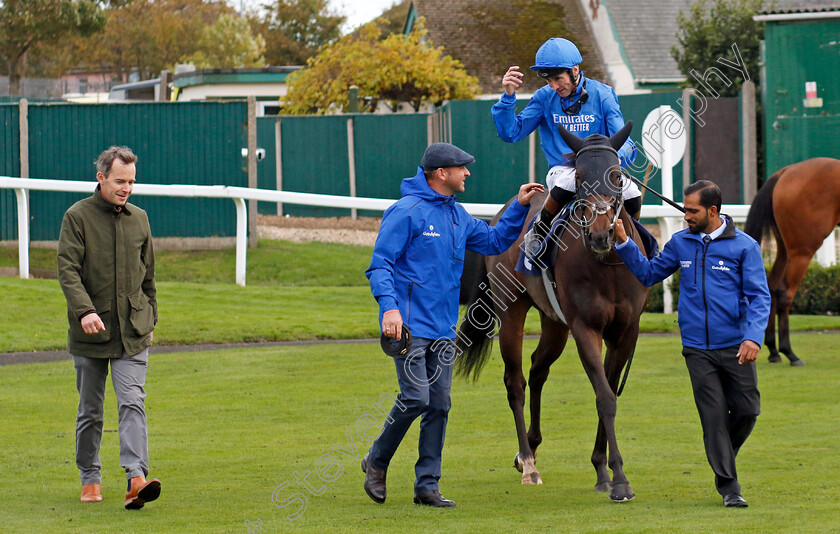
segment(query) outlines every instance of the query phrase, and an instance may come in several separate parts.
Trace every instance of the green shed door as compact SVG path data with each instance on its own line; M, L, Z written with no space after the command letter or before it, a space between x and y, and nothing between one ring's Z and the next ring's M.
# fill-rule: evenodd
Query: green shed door
M770 176L784 166L810 158L822 156L840 158L840 47L840 18L810 21L767 23L765 32L766 62L765 80L766 88L766 175Z

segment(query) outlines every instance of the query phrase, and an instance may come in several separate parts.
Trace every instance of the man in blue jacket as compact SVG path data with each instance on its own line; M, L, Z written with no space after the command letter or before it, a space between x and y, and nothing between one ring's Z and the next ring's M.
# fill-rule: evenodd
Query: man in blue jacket
M684 189L685 218L689 228L675 234L665 246L661 255L651 260L646 259L626 233L620 219L615 226L616 250L626 265L643 284L648 287L666 278L680 269L679 322L685 360L691 379L696 405L700 416L707 458L715 474L715 483L726 507L747 507L737 477L735 461L736 455L754 427L760 408L755 362L769 317L770 297L759 243L743 232L736 229L732 219L719 213L722 200L720 189L712 181L700 180Z
M573 198L576 189L574 164L566 157L574 152L560 136L558 125L562 124L569 131L582 138L596 133L611 137L625 125L615 91L605 84L586 77L580 69L582 57L577 47L569 40L555 37L548 40L537 51L533 69L548 84L536 91L523 111L515 115L516 90L522 83L523 74L517 66L511 66L503 77L502 84L504 92L491 111L499 137L506 142L516 142L526 137L539 127L541 145L550 169L546 177L546 185L550 193L532 231L534 237L544 240L554 215ZM622 193L627 211L637 219L641 206L641 192L631 180L625 180ZM629 137L619 151L622 167L633 162L637 153Z
M362 461L362 469L366 474L364 489L376 503L384 503L386 496L386 471L397 448L413 421L420 415L419 457L415 467L414 503L438 507L454 507L456 503L441 496L438 485L441 474L441 455L450 405L452 367L455 357L454 341L458 316L460 282L466 248L485 255L495 255L507 250L520 235L532 195L545 190L539 183L522 185L517 197L494 227L470 216L454 197L465 190L465 180L470 174L466 166L474 162L473 156L449 143L434 143L426 149L416 176L403 180L401 187L402 198L384 213L367 276L379 307L379 317L383 335L401 340L403 324L410 330L412 343L407 355L394 357L400 393L383 427L382 432Z

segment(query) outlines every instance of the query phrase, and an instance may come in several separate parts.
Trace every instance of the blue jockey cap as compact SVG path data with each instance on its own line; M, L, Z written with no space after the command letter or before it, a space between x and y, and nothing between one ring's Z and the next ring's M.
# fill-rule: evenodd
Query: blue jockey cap
M582 62L582 57L576 45L567 39L554 37L547 40L537 51L535 60L536 64L531 67L532 70L559 69L570 69Z

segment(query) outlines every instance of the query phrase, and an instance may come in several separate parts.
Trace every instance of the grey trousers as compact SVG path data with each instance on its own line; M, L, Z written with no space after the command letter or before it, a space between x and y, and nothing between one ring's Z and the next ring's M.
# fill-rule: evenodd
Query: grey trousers
M80 473L82 484L101 484L99 451L103 429L104 398L109 364L111 368L113 384L117 400L119 417L120 463L125 470L127 479L148 475L148 451L147 426L144 403L146 394L144 389L147 371L148 348L133 356L124 353L119 359L93 358L73 355L77 379L77 387L80 397L76 426L76 460Z

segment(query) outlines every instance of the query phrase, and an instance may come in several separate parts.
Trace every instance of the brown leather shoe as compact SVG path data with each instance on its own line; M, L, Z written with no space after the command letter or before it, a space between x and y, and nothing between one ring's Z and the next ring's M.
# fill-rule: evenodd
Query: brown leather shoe
M386 470L382 470L377 468L371 464L367 455L361 460L361 467L366 476L364 484L364 488L369 497L377 503L380 504L384 503L386 498Z
M95 502L101 502L103 499L101 493L101 484L86 484L82 485L80 501L84 503Z
M161 490L161 484L159 480L153 479L146 481L143 476L133 477L129 482L129 488L126 495L125 506L126 509L139 509L143 507L145 503L153 501L159 497Z

